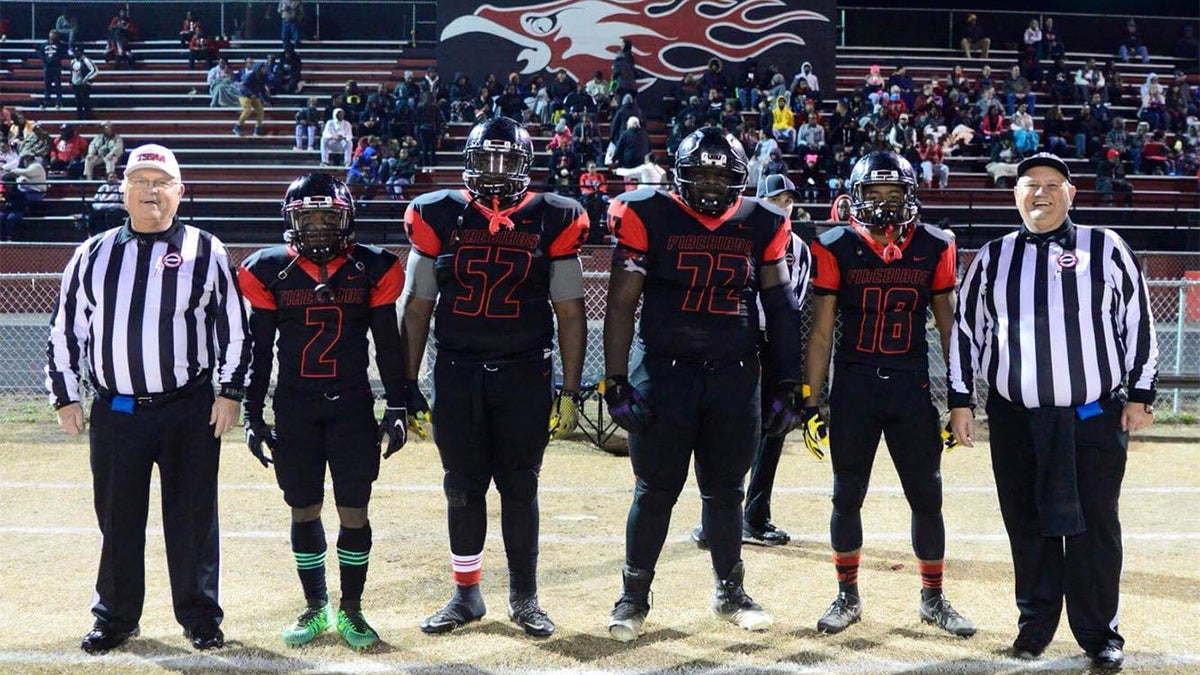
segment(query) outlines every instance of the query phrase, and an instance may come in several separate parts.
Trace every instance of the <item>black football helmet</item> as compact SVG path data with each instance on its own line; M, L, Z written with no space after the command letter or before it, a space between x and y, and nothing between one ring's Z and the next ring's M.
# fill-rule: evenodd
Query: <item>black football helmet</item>
M676 152L674 171L674 184L681 198L690 208L705 214L720 214L733 204L746 187L748 175L748 161L742 145L739 140L719 127L710 126L697 129L683 139Z
M530 180L529 173L533 163L534 153L532 141L528 132L519 122L506 117L501 117L476 124L469 133L464 150L463 182L474 197L490 201L494 198L510 202L520 198L527 190Z
M322 265L342 254L354 241L354 199L349 189L341 180L324 173L311 173L295 179L287 189L281 211L287 227L284 239L293 246L302 257ZM314 212L321 212L319 217L300 217Z
M917 182L916 175L909 161L894 152L876 151L868 154L857 161L852 170L849 181L850 210L852 221L870 228L894 228L899 236L917 219L919 208L917 200ZM868 200L864 194L864 187L874 184L890 184L900 186L904 192L900 200Z

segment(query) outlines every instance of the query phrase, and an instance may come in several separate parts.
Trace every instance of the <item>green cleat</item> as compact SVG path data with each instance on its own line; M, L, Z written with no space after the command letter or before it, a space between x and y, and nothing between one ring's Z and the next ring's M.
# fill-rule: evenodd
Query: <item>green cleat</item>
M294 624L283 631L282 637L284 642L291 646L300 646L306 644L329 628L331 608L329 604L307 607Z
M368 623L360 610L349 611L344 609L339 609L337 620L337 630L351 647L355 649L365 649L373 646L379 642L379 637L377 633Z

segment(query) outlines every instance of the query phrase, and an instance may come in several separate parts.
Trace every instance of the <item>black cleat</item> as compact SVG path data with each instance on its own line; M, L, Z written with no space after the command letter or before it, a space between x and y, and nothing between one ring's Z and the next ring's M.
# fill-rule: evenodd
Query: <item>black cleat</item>
M535 637L548 637L554 633L555 625L548 615L539 605L536 594L510 599L508 613L511 620L521 626L528 635Z
M742 534L742 543L766 546L776 546L785 545L790 542L790 535L768 522L760 526L744 523Z
M449 632L469 623L480 619L486 614L486 607L477 585L466 587L456 586L455 594L448 603L436 612L423 620L419 626L422 631L428 634L439 634Z
M199 651L222 648L224 645L224 634L216 623L206 623L189 629L185 629L184 634L191 642L193 648Z
M1092 665L1094 669L1110 672L1120 671L1123 666L1124 656L1121 647L1112 644L1108 644L1099 651L1092 655Z
M835 634L844 630L850 625L859 621L861 617L861 601L858 596L848 594L840 591L837 597L817 623L817 630L822 633Z
M708 549L709 547L707 540L704 533L702 524L698 524L690 531L690 539L699 549Z
M743 563L739 561L725 579L716 579L716 585L710 605L710 609L715 616L747 630L756 631L766 630L773 622L773 618L756 602L747 595L743 587L744 573Z
M608 625L610 635L615 639L622 642L632 641L641 635L641 630L651 605L650 596L650 584L654 576L654 571L641 570L625 566L623 570L623 592L613 607Z
M947 632L960 637L972 637L976 631L976 625L953 608L944 594L940 593L929 600L922 599L919 606L919 614L923 622L935 624Z
M86 653L96 655L103 654L121 645L130 638L140 635L140 628L135 626L129 631L117 631L109 627L101 621L97 621L90 632L83 637L80 647Z
M1012 646L1012 653L1015 658L1024 661L1034 661L1041 657L1046 647L1047 643L1044 641L1034 639L1025 635L1018 635Z

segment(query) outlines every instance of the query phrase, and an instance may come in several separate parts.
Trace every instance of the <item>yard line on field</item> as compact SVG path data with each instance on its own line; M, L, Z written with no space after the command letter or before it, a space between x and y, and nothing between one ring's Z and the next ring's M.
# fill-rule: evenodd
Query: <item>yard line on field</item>
M540 485L539 492L551 494L613 494L632 493L632 480L628 487ZM0 489L91 490L91 482L45 482L0 480ZM1121 495L1140 494L1200 494L1200 486L1124 486ZM443 492L442 484L397 484L377 482L372 485L375 492ZM793 486L777 485L771 490L775 494L806 494L829 495L833 486ZM278 491L277 483L223 483L219 485L221 490L236 491ZM994 494L997 489L993 486L943 486L943 494L970 494L975 493ZM872 494L904 494L900 486L873 486L869 489ZM683 489L685 494L699 494L695 486L688 486ZM159 489L158 481L152 481L152 489ZM327 482L325 486L327 490L332 489L332 484Z
M79 536L86 535L99 536L99 531L93 527L0 525L0 535L15 534L46 536ZM538 540L544 544L624 544L625 534L603 535L565 535L542 532ZM1200 541L1200 532L1131 532L1125 531L1122 538L1127 541L1171 542L1176 541ZM374 536L409 541L444 542L446 535L442 532L411 532L373 527ZM225 539L287 539L288 531L282 528L274 531L222 529L221 537ZM947 532L946 537L957 542L987 543L992 542L1008 542L1007 535L1002 532L984 533L963 533ZM867 528L864 534L867 539L878 541L909 541L911 535L910 531L874 532ZM827 538L822 535L801 535L792 535L792 542L827 544ZM668 536L668 543L690 542L690 535ZM162 537L162 530L156 528L147 528L147 536ZM501 533L489 533L486 538L490 541L502 542Z
M175 671L241 671L307 673L380 673L437 668L446 673L521 673L525 675L556 675L560 673L573 673L579 675L633 674L663 671L661 667L644 670L626 668L606 670L577 668L554 670L483 668L466 664L396 662L390 661L306 659L280 656L160 653L113 653L100 657L73 652L0 651L0 665L65 667L82 666L111 669L144 667L151 664ZM893 672L935 672L950 665L958 673L996 673L1009 666L1013 672L1022 672L1031 667L1029 663L1009 658L989 657L982 654L973 659L906 661L899 659L870 659L849 663L824 662L811 666L788 663L774 663L757 666L756 671L794 675L825 673L847 675ZM1155 672L1167 668L1200 665L1200 653L1143 654L1126 652L1125 671ZM1077 672L1086 667L1085 657L1050 659L1039 662L1034 666L1040 672L1069 671ZM692 667L681 665L670 670L681 673L727 673L744 672L747 666Z

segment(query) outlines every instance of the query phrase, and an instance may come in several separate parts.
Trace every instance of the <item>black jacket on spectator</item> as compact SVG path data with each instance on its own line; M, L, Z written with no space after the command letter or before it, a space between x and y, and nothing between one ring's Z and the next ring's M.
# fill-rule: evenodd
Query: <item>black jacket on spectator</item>
M650 151L650 145L647 133L640 127L636 127L625 130L616 142L616 150L614 158L618 165L624 168L635 168L643 163L644 158Z
M627 120L631 117L636 117L640 120L645 120L645 117L641 109L631 96L627 96L627 100L622 100L622 105L616 110L611 121L610 136L610 140L615 144L625 129ZM642 163L642 158L639 156L638 161L634 166Z

